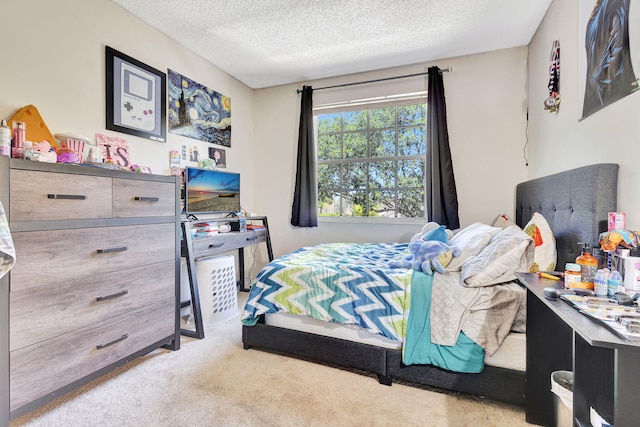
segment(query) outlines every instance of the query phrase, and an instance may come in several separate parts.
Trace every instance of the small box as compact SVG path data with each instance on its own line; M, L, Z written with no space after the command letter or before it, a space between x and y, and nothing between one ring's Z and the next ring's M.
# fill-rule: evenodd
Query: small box
M626 230L626 213L622 212L608 212L608 231L610 232L616 230Z
M236 221L230 223L230 229L231 231L240 232L245 232L247 231L247 227L246 218L239 218L237 222L234 222Z

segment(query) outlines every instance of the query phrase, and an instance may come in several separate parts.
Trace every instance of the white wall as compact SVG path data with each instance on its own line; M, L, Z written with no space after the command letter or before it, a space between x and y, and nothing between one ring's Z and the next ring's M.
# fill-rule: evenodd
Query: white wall
M127 139L132 162L152 167L154 173L169 174L169 151L175 149L180 151L182 144L199 147L199 153L207 153L207 146L214 146L167 132L167 144L105 129L106 102L105 93L105 45L110 46L150 66L166 73L168 67L231 98L232 106L232 147L227 149L227 170L242 172L242 198L253 199L253 167L252 146L254 141L253 128L253 91L216 67L141 21L108 0L79 1L75 0L3 0L2 5L2 21L0 35L4 48L0 76L0 118L8 119L16 110L25 105L32 104L36 106L52 134L69 132L83 135L95 141L95 133L101 133Z
M515 185L526 179L526 169L523 154L526 142L527 70L527 47L516 48L416 65L304 83L317 87L423 72L432 64L443 68L452 67L452 71L443 75L447 102L448 126L460 208L460 220L462 226L478 221L489 222L502 212L513 214ZM255 96L254 125L257 187L254 210L269 217L275 253L279 255L303 246L323 242L346 241L357 242L383 241L390 242L407 240L422 227L414 223L405 224L364 223L356 221L331 222L321 219L317 228L297 229L289 225L295 174L300 97L295 91L302 87L302 83L258 90ZM388 82L314 92L314 103L318 104L343 99L354 99L426 89L426 77L419 77Z
M555 0L551 5L544 20L529 46L529 119L529 163L528 178L533 178L589 164L607 162L618 163L620 167L618 187L618 210L627 212L627 228L635 230L640 229L640 194L636 188L640 179L640 168L637 163L640 156L640 94L634 93L578 122L582 101L579 97L578 76L578 55L584 48L584 41L578 38L578 1ZM543 101L548 95L547 87L548 81L549 57L552 44L555 39L560 40L561 50L560 81L561 103L559 114L551 114L543 109ZM636 76L640 76L640 70L635 69ZM632 26L637 26L637 21L633 21ZM636 46L635 52L640 52Z
M168 151L196 144L203 153L209 145L169 133L165 144L129 135L105 130L105 45L110 46L164 72L169 68L232 98L232 147L227 150L227 170L242 173L242 201L246 210L269 216L275 254L280 255L304 245L328 241L405 241L420 228L420 224L322 223L315 229L295 229L289 225L294 182L300 98L296 91L302 84L289 85L254 91L107 0L77 1L4 0L3 23L0 27L1 39L7 41L0 82L0 117L7 118L24 105L35 104L52 133L71 132L94 138L97 132L128 139L133 162L149 166L157 173L168 174ZM527 68L527 47L517 48L423 64L306 83L316 87L425 71L431 65L454 68L445 77L450 139L457 182L462 226L477 221L490 221L500 212L513 213L514 185L526 179L523 152L526 142ZM343 96L349 98L362 94L395 93L413 87L426 88L426 78L417 78L376 85L357 86L347 90L318 91L315 95L316 103ZM259 251L256 268L265 263L264 251Z

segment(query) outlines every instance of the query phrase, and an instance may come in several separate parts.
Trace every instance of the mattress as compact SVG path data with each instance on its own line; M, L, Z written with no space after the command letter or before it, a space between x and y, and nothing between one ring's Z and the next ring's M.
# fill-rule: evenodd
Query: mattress
M402 345L398 342L379 335L368 332L355 325L344 325L317 320L310 317L281 313L265 314L265 323L268 325L335 338L381 347L400 350ZM498 350L491 357L485 357L485 364L491 366L505 368L524 372L526 368L526 334L512 332L507 336Z

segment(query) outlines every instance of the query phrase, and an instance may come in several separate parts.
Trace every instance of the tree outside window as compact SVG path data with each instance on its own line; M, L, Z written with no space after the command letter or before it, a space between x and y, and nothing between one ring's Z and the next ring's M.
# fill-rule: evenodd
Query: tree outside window
M317 131L318 216L412 218L424 218L425 212L426 104L422 101L414 101L409 104L400 104L364 106L350 111L323 112L316 115Z

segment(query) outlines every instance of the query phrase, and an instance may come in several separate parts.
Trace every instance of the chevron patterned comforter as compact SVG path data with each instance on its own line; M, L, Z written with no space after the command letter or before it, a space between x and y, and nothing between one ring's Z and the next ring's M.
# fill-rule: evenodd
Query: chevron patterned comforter
M410 269L388 267L390 261L400 259L408 253L408 244L369 243L365 244L341 243L329 243L303 248L272 261L259 272L241 316L242 324L253 327L261 315L278 312L306 316L324 321L356 326L402 343L404 364L432 364L443 368L460 372L480 372L483 368L485 349L489 355L496 350L508 332L518 309L524 302L523 294L517 297L519 285L513 283L483 288L466 288L455 281L460 281L460 273L427 275Z
M408 244L362 244L331 243L303 248L274 260L260 271L253 286L241 317L244 325L254 325L261 314L280 312L307 316L320 320L344 324L356 325L370 332L382 335L393 340L402 341L403 316L408 307L407 290L411 282L412 270L389 268L389 261L396 259L407 251Z

